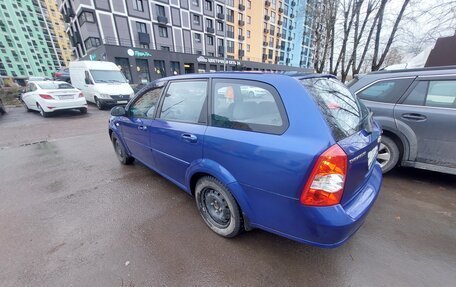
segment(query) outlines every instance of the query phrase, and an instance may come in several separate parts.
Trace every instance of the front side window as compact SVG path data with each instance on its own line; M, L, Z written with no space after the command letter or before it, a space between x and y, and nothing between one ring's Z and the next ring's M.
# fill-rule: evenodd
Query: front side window
M430 81L425 104L427 106L435 107L454 108L456 109L456 80L447 80L445 81Z
M131 117L142 118L148 118L153 119L159 100L162 91L162 87L158 88L154 88L148 91L144 94L137 100L133 103L129 109L129 113Z
M284 132L288 126L288 122L282 102L278 93L272 86L259 82L243 80L229 80L219 79L213 81L213 90L212 94L213 100L212 114L211 117L212 125L218 127L276 134L280 134Z
M205 110L207 95L207 80L196 80L194 81L184 81L172 82L169 86L165 96L163 102L160 114L161 119L173 121L193 123L205 123Z
M366 88L361 91L357 92L357 96L362 99L379 102L396 103L398 100L404 93L410 85L413 80L411 77L406 79L397 79L385 80L377 82Z

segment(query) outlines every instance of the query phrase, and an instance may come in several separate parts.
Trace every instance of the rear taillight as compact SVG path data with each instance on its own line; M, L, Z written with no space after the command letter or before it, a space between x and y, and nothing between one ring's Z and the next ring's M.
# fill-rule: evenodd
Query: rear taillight
M60 77L62 74L63 73L57 72L55 73L55 77Z
M339 145L335 144L320 155L304 188L302 192L300 200L302 204L312 206L327 206L339 204L342 197L343 193L347 170L347 156L346 154Z
M45 94L39 94L40 97L44 99L54 99L51 95Z
M84 97L83 93L81 92L80 92L78 97L80 98Z

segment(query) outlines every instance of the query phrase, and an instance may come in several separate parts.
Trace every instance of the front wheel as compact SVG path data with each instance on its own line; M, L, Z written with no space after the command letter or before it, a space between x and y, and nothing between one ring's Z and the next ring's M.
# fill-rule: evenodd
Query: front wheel
M120 162L125 165L128 165L133 163L135 159L127 154L123 145L114 133L112 133L111 139L117 157Z
M242 219L240 209L236 201L228 189L219 181L213 177L205 176L198 181L195 188L195 199L198 210L203 219L210 229L221 236L229 238L236 236L242 231Z
M388 172L396 166L399 160L400 154L397 144L390 138L385 136L382 136L382 137L378 153L377 160L380 164L382 169L383 174Z
M95 98L95 103L99 110L103 110L104 108L104 106L101 101L97 98Z

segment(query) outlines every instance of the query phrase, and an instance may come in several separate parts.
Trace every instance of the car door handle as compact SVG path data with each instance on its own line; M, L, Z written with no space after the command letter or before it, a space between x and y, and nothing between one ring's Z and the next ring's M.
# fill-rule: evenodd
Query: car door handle
M402 118L415 121L423 121L427 119L427 117L421 114L413 113L405 113L407 114L402 114Z
M138 125L138 130L145 131L147 130L147 126L144 126L140 125L139 127Z
M196 136L192 134L182 134L181 137L182 140L192 143L196 143L197 141L197 136Z

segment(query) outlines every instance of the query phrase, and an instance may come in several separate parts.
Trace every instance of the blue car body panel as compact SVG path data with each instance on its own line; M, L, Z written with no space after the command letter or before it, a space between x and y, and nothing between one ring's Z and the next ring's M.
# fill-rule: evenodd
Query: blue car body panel
M357 159L349 164L344 193L340 204L324 207L315 207L305 206L300 203L300 196L310 174L318 158L323 152L336 143L330 129L316 103L296 77L274 74L242 73L214 73L179 76L167 78L166 82L181 79L203 78L212 79L237 79L257 81L271 85L281 97L289 123L283 134L272 134L216 127L209 125L166 121L159 119L149 120L124 117L111 117L110 128L119 138L130 155L167 178L189 193L192 193L192 185L194 177L203 174L214 176L229 188L239 205L248 224L252 227L260 228L298 241L324 247L336 247L343 243L360 227L379 192L382 179L381 170L376 162L369 169L366 154L377 145L381 130L376 124L371 132L363 130L337 142L347 155L348 159ZM195 135L196 139L189 140L181 137L185 134ZM147 131L138 132L138 126L145 126Z

